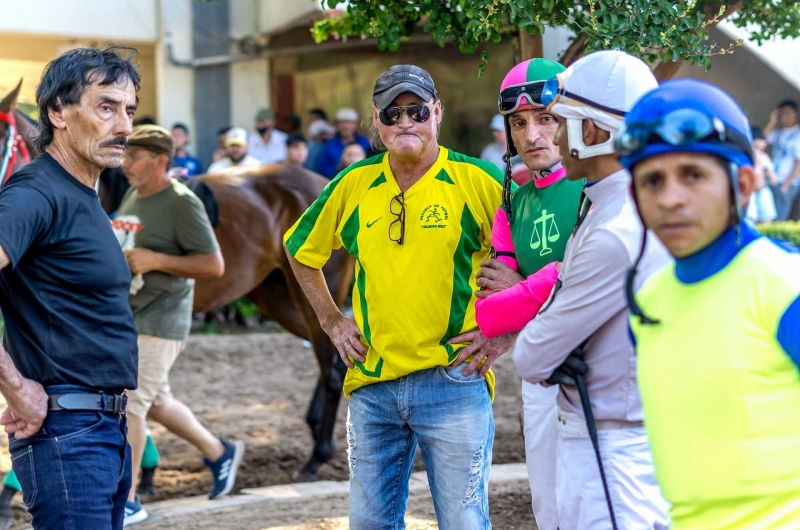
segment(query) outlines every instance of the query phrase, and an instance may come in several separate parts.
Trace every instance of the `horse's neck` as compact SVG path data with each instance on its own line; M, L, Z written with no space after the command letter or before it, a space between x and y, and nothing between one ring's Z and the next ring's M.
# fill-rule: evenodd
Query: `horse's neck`
M38 130L35 125L31 124L28 118L18 110L15 110L16 123L19 134L23 139L30 155L31 160L35 158L41 154L41 152L35 144L34 139L38 134Z

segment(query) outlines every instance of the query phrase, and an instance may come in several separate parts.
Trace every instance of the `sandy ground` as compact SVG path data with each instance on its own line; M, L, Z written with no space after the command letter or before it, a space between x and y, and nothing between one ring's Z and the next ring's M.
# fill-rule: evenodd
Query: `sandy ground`
M174 395L186 403L212 432L221 437L245 441L247 449L235 489L288 483L306 461L312 449L312 439L303 418L319 372L312 351L303 347L301 341L288 333L260 333L242 335L192 336L173 369L171 379ZM206 493L211 483L211 478L196 449L154 424L151 431L163 458L155 478L157 494L144 502ZM494 403L496 434L493 459L495 463L520 462L525 461L519 418L521 409L520 382L514 371L510 356L503 356L496 365L497 397ZM166 526L162 528L265 528L262 524L303 524L286 528L308 529L346 528L336 519L346 516L346 499L330 499L331 506L305 507L310 516L297 513L271 523L257 520L225 523L220 520L212 526ZM504 486L492 500L493 518L510 516L501 524L495 523L496 528L532 528L527 487ZM326 480L348 480L345 429L346 400L343 399L335 434L337 449L334 457L320 469L318 478ZM15 502L15 528L23 528L28 516L17 495ZM433 511L420 500L422 504L409 507L431 520ZM5 471L11 467L6 450L0 452L0 470ZM328 520L311 520L326 515ZM423 469L419 458L416 469ZM4 436L0 445L7 446ZM417 528L436 528L430 525Z

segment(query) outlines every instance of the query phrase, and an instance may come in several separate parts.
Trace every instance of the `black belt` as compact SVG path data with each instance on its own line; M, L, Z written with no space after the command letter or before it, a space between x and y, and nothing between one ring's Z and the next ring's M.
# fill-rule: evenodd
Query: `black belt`
M124 393L116 395L108 394L70 393L71 394L49 395L48 411L97 411L113 413L117 414L125 412L128 398Z

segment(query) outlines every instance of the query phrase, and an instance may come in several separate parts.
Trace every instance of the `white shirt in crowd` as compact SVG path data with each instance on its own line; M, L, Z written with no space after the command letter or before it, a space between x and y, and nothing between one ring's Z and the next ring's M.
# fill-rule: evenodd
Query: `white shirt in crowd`
M783 183L789 177L797 162L800 161L800 126L796 125L789 128L779 128L771 131L767 137L767 142L773 146L772 158L775 168L775 172L779 183Z
M502 158L506 152L506 147L496 142L492 142L483 149L480 155L480 159L489 162L493 163L505 172L506 165Z
M230 157L226 156L212 163L209 167L207 173L214 173L231 167L238 166L244 167L249 166L258 166L262 164L262 162L256 158L248 154L237 164L232 161Z
M287 152L286 143L288 136L283 132L276 129L272 129L268 143L264 141L257 131L253 132L250 136L248 154L254 157L264 164L282 162L286 159Z

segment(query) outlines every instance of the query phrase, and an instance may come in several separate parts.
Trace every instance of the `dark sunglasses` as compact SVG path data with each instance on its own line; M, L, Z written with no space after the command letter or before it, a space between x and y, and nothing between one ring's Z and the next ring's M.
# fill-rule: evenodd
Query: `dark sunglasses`
M418 123L423 123L429 120L431 116L431 109L425 105L412 105L408 106L391 106L379 112L379 119L384 125L393 126L399 122L404 112L406 112L410 119Z
M538 81L508 87L501 92L498 99L498 110L500 114L505 115L513 113L522 105L524 100L527 100L530 105L537 107L544 107L541 101L541 96L545 83L544 81Z
M393 197L390 202L390 211L392 215L396 216L396 218L389 226L389 239L401 245L403 244L404 240L405 213L404 202L404 196L402 192L401 193ZM394 237L392 232L396 233L397 231L395 227L399 222L399 237Z
M737 131L726 126L721 119L707 115L698 110L685 108L668 113L658 120L652 121L631 123L620 132L616 142L616 149L619 155L624 157L633 156L645 149L650 144L666 144L678 147L689 145L701 142L732 146L746 153L753 159L751 143L748 138Z

